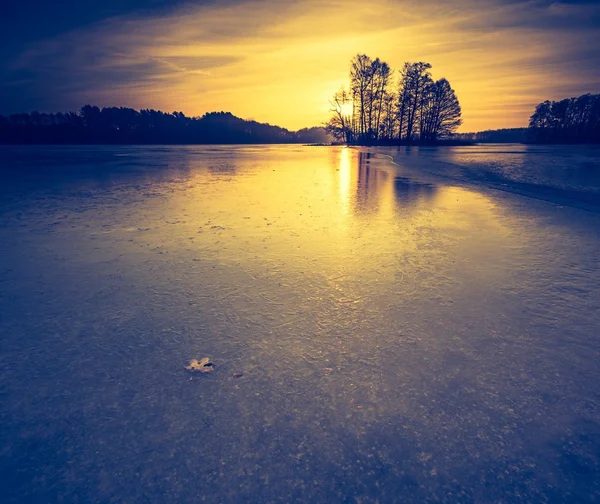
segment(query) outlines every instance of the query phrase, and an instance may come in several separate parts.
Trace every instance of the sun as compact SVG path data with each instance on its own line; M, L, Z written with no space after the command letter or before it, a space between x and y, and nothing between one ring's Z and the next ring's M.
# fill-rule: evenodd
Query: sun
M352 116L353 112L353 105L350 101L341 105L341 114L344 116Z

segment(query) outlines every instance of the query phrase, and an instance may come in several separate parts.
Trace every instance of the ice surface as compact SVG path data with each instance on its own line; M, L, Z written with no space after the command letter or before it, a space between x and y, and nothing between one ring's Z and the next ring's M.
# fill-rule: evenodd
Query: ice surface
M478 147L434 149L362 149L286 146L202 147L0 147L0 360L2 451L0 457L2 502L591 502L600 499L600 219L590 195L600 192L598 150L571 148ZM207 375L189 376L184 365L208 355L216 369Z

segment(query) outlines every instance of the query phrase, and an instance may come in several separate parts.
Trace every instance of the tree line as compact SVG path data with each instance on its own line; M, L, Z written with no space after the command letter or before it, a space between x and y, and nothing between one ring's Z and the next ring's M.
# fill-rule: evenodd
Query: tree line
M455 139L462 140L466 142L483 143L526 143L528 128L503 128L503 129L479 131L480 132L456 133L454 136Z
M422 62L404 64L395 83L394 73L388 64L377 58L373 59L364 54L358 54L350 61L349 88L342 88L336 92L330 102L332 115L325 129L338 140L346 143L367 145L401 143L431 143L450 137L462 123L460 104L455 92L448 81L444 78L434 81L431 74L431 64Z
M181 112L167 113L150 109L136 110L129 108L106 107L101 109L96 106L86 105L77 112L51 114L35 112L0 116L0 144L175 144L294 143L324 143L330 141L327 134L322 127L305 128L295 132L273 125L239 118L228 112L213 112L205 114L201 117L188 117Z
M585 94L575 98L569 98L558 101L545 101L537 105L534 114L530 117L528 136L530 141L537 143L600 143L600 94Z
M530 119L528 128L514 128L482 131L475 133L460 133L455 135L456 139L481 143L512 143L541 144L550 143L579 144L583 143L596 144L600 143L600 94L586 94L578 97L569 98L558 101L545 101L537 105L533 114Z

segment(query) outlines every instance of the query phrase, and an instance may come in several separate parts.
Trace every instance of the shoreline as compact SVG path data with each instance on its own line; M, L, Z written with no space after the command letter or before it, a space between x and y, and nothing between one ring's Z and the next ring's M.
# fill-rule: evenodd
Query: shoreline
M471 178L467 176L463 177L441 172L428 170L420 170L418 172L431 176L453 181L473 187L484 188L503 192L550 203L559 206L566 206L600 215L600 196L598 192L573 190L541 184L536 184L503 178L494 181L489 178ZM392 164L400 168L412 170L412 168L401 164L398 158L388 154L380 153L388 158ZM466 169L466 167L456 164L457 168Z

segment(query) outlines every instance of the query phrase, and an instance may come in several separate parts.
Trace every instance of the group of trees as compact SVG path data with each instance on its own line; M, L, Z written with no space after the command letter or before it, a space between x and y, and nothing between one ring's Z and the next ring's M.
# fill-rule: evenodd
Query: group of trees
M530 119L528 128L513 128L481 131L474 133L457 133L454 138L467 142L488 143L526 143L530 144L543 143L572 144L600 144L600 94L586 94L575 98L569 98L558 101L544 101L538 105Z
M530 119L528 136L530 140L536 143L600 143L600 94L587 94L574 98L569 98L558 101L545 101L537 106L534 113Z
M198 144L231 143L323 143L330 140L323 128L307 128L294 132L279 127L253 121L244 120L225 112L216 112L208 113L201 117L187 117L181 112L166 113L154 110L136 110L129 108L110 107L101 109L95 106L86 105L77 113L72 112L52 114L34 112L30 114L16 114L5 117L0 115L0 144L21 144L38 143L61 144Z
M351 61L349 89L341 88L330 101L332 116L325 129L338 140L348 143L372 145L370 144L410 143L417 141L424 143L432 142L451 136L462 122L460 105L457 97L449 82L444 78L434 81L431 75L431 64L422 62L405 63L399 73L397 84L393 82L393 73L389 65L378 58L372 59L364 54L358 54Z
M129 108L85 106L78 112L50 114L34 112L0 116L0 144L46 143L51 144L191 144L240 143L328 143L331 135L338 140L351 144L372 145L380 144L431 143L453 136L454 140L466 142L590 143L600 143L600 94L540 103L531 117L529 127L456 134L456 130L462 122L460 103L447 79L432 80L429 63L405 63L399 74L398 83L393 83L393 72L387 63L360 53L351 60L350 88L338 90L331 101L332 116L325 128L306 128L295 132L275 126L239 118L227 112L212 112L199 117L187 117L181 112L166 113L149 109L139 111Z

